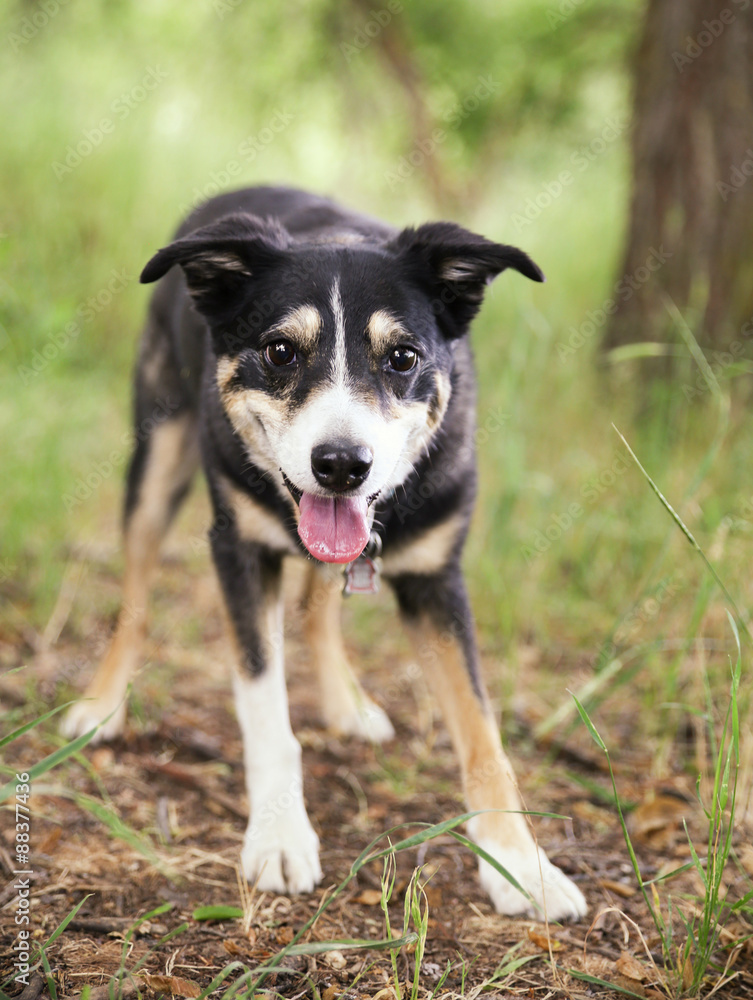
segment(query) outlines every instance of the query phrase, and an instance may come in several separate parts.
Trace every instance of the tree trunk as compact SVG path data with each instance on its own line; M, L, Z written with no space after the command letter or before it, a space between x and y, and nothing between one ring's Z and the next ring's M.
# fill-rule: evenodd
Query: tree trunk
M645 340L678 342L664 300L669 296L688 321L704 350L728 350L732 344L747 346L753 343L753 58L753 3L749 0L648 0L643 32L634 67L634 116L632 137L633 191L627 242L614 313L603 344L607 348Z

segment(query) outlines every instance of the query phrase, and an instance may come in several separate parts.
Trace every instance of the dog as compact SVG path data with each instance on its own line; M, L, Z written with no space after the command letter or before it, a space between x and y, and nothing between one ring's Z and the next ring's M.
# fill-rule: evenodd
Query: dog
M126 691L145 642L148 589L162 539L200 463L208 481L214 519L209 535L234 649L233 693L242 734L250 816L241 856L244 874L263 891L311 892L322 877L318 840L304 805L300 746L290 726L283 662L281 580L285 556L309 558L306 633L319 682L323 722L333 731L378 742L395 735L388 717L362 690L347 661L338 623L341 593L373 590L381 578L390 585L430 687L435 691L459 759L468 809L477 813L468 823L470 838L511 873L525 894L482 858L479 877L499 913L544 915L553 920L581 917L587 910L581 890L548 860L531 833L480 675L473 621L460 564L476 489L474 377L468 334L488 283L509 267L535 282L545 280L539 268L522 250L488 240L449 222L435 222L399 230L306 192L282 187L256 187L216 197L197 208L143 269L142 283L159 282L151 302L135 374L136 445L127 476L124 524L125 568L122 609L110 648L85 693L64 718L63 732L71 738L100 725L96 738L111 739L124 729ZM285 792L289 809L274 808Z

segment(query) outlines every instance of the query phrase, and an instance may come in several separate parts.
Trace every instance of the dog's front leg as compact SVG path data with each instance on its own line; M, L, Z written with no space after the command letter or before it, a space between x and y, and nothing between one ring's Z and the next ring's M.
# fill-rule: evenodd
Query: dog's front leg
M283 628L281 590L281 557L260 545L244 543L226 519L210 533L213 557L223 590L235 653L233 680L236 709L242 733L250 816L241 857L245 877L263 890L293 893L311 891L321 878L317 836L310 823L303 799L301 749L290 726L284 669Z
M498 911L507 914L533 913L555 920L582 916L586 911L585 899L579 889L537 848L522 807L511 765L506 757L480 675L473 623L460 568L451 565L435 576L406 575L392 580L417 655L431 688L435 691L460 762L464 789L470 811L486 811L469 822L469 831L473 840L500 862L542 908L534 910L529 901L487 862L480 860L480 879Z

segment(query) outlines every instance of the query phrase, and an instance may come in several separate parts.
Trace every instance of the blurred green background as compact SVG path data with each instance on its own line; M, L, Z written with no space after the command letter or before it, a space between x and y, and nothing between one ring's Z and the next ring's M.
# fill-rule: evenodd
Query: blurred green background
M741 608L750 606L751 427L747 407L700 382L692 359L636 397L642 362L608 363L599 353L599 310L619 280L630 202L631 60L645 7L639 0L521 0L439 3L227 0L77 0L6 3L0 42L0 178L4 195L1 221L0 339L3 499L0 580L6 630L45 627L73 545L115 545L129 418L130 373L149 292L137 284L138 271L196 201L222 190L265 181L308 187L400 225L445 217L528 251L548 275L543 287L507 273L494 284L472 333L479 373L481 496L465 563L486 650L511 654L531 643L588 670L600 668L616 651L640 648L647 694L677 697L683 676L675 657L701 636L728 640L721 602L706 587L703 567L631 462L614 430L614 421L714 559ZM102 482L75 504L76 489L98 475Z

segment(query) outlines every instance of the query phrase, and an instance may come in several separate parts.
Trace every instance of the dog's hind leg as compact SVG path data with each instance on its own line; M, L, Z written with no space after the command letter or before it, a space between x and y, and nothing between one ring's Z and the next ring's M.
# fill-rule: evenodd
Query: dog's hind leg
M325 725L334 731L375 742L387 741L395 735L391 722L385 712L368 697L351 671L342 637L341 626L342 574L311 565L305 601L305 633L319 682L321 713Z
M503 750L498 728L489 705L480 674L472 618L460 569L452 564L436 575L404 575L391 580L418 658L430 686L436 694L460 762L464 790L469 810L481 812L468 823L471 838L506 868L532 898L533 904L485 860L480 860L480 879L498 911L509 915L529 913L555 920L583 916L587 908L582 892L538 848L526 819L511 766Z
M199 461L195 416L191 411L179 408L177 398L167 395L164 399L138 403L135 447L129 470L124 521L125 568L122 603L112 643L82 697L67 713L60 729L69 738L81 735L102 722L93 742L115 738L122 731L126 713L125 698L129 681L140 664L147 626L147 607L150 579L158 560L160 544L175 513L187 491Z

